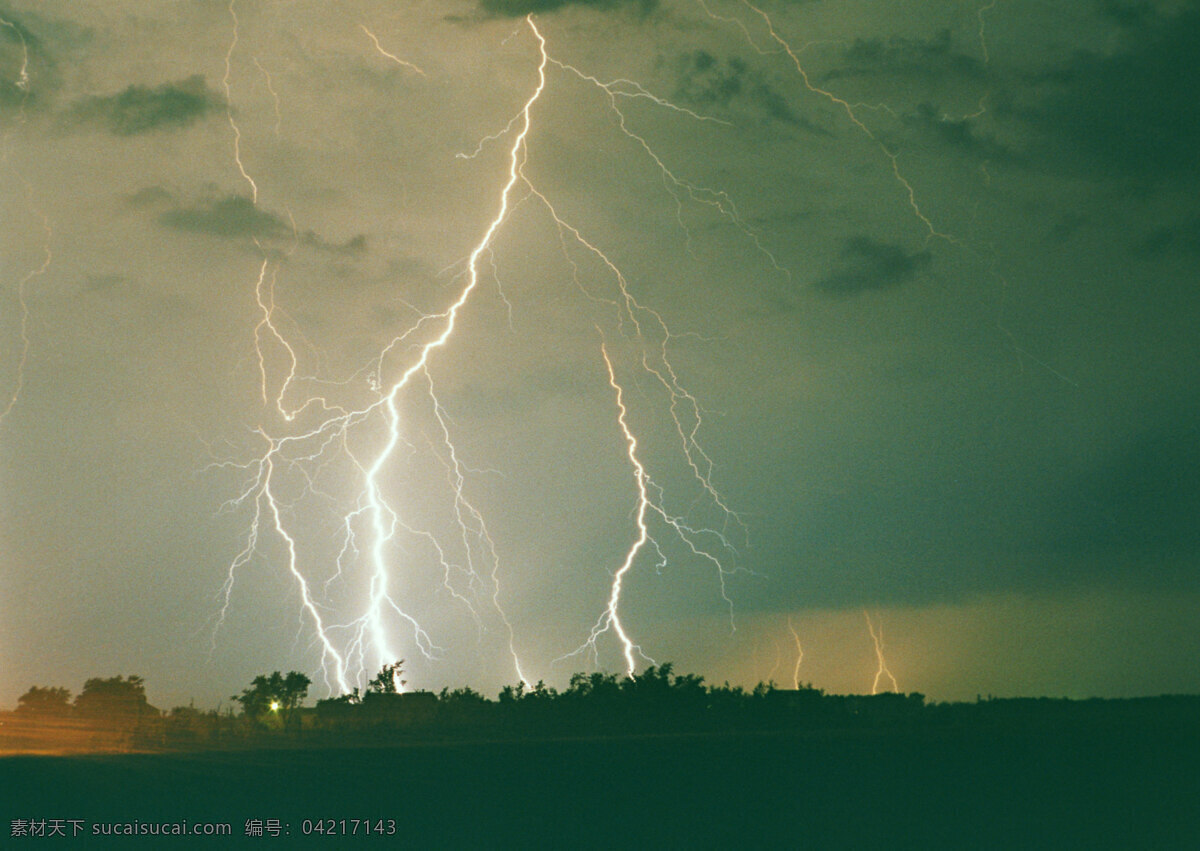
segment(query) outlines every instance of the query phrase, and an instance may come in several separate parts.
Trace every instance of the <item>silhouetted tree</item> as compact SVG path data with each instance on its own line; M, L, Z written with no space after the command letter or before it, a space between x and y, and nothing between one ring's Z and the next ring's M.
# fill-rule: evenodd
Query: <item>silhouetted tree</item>
M567 691L563 694L576 698L590 698L595 699L611 698L619 694L620 688L616 675L597 672L590 674L580 672L572 675Z
M24 714L47 716L64 716L70 711L70 692L67 688L33 686L18 699L17 711Z
M231 699L241 703L244 715L256 722L266 722L273 717L278 717L285 728L289 726L297 716L297 710L306 696L311 680L304 674L292 670L285 676L276 671L269 675L259 675L252 682L251 686L243 691L239 697L235 695Z
M468 687L461 687L452 691L445 687L438 695L439 702L450 704L454 704L458 703L472 705L480 705L489 703L488 699L478 692Z
M334 697L319 699L317 702L318 706L324 705L335 706L333 705L350 706L359 705L362 701L362 695L359 688L355 687L351 692Z
M82 715L95 718L108 718L127 722L140 720L143 716L156 712L148 704L145 694L144 680L139 676L131 675L127 677L95 678L86 680L83 690L75 699L74 705L77 712Z
M401 687L407 684L406 680L401 679L403 659L391 664L385 664L377 675L369 681L367 691L376 694L397 694Z
M522 682L515 685L508 685L504 686L498 696L498 699L501 704L508 705L521 701L525 695L525 684Z

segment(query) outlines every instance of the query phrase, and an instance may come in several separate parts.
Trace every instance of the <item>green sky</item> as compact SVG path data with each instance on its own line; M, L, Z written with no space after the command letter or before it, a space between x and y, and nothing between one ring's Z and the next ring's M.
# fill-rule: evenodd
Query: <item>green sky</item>
M155 704L215 704L263 671L296 668L335 686L398 656L419 689L468 683L489 692L516 679L514 651L526 675L560 685L574 669L624 667L615 628L570 659L604 617L614 574L638 539L638 485L600 346L609 353L649 497L646 541L623 576L618 617L645 656L717 680L791 682L801 641L800 679L837 691L870 690L877 663L863 611L883 622L887 659L902 688L948 699L991 693L1123 696L1200 688L1200 510L1196 326L1200 316L1200 10L1194 2L1039 2L639 0L384 3L8 1L0 4L0 398L15 400L0 426L0 706L35 684L78 687L87 676L140 673ZM474 277L451 332L395 395L396 441L390 449L388 391L448 327L448 312ZM503 194L529 103L519 179ZM392 602L372 609L384 576Z

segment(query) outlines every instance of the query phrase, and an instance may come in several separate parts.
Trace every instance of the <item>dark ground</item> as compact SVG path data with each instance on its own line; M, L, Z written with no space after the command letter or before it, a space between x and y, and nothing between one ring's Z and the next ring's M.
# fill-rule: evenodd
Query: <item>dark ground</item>
M1164 729L1150 725L1131 728L848 731L393 745L386 747L274 749L188 753L69 756L11 756L0 759L0 847L44 846L45 842L11 837L12 819L82 819L87 833L95 822L188 820L231 823L233 836L183 838L140 836L117 841L81 836L60 844L156 848L315 845L350 847L397 845L448 847L561 847L1200 848L1200 727ZM303 836L305 819L395 819L396 835L392 836ZM247 819L279 819L289 837L246 837Z

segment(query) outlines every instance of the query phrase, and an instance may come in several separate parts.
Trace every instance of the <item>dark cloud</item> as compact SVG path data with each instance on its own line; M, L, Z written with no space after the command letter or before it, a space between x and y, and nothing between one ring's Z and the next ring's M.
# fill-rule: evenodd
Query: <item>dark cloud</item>
M186 127L202 118L210 112L223 106L224 102L220 95L206 86L203 76L195 75L179 82L163 84L153 88L133 84L116 95L87 97L76 103L71 112L74 119L80 123L99 125L117 136L132 136L163 129Z
M243 196L228 196L207 205L169 210L159 216L159 223L174 229L228 238L251 237L261 239L270 239L282 237L291 233L290 225L281 217L256 207L250 199Z
M152 206L172 201L173 197L166 189L158 186L152 186L143 188L127 196L126 201L132 206L140 208Z
M768 84L761 73L754 70L743 60L737 57L721 60L705 50L698 50L684 55L680 61L680 81L676 90L676 98L689 101L701 107L714 107L729 108L738 103L749 105L768 119L822 135L830 135L828 131L796 113L785 97Z
M1148 260L1171 254L1184 253L1195 257L1200 255L1200 216L1178 225L1155 228L1132 247L1131 252L1137 259Z
M846 241L842 251L838 269L815 283L815 289L827 295L841 297L851 296L868 291L886 289L898 286L911 279L931 263L931 253L926 251L909 254L900 246L880 242L868 236L857 236Z
M1098 175L1156 180L1200 173L1200 46L1200 10L1193 9L1171 17L1143 18L1137 28L1127 28L1124 49L1113 54L1082 53L1041 78L1040 82L1050 92L1031 117L1042 132L1055 160L1076 169L1085 168Z
M518 17L530 14L541 14L556 11L565 7L574 5L604 11L631 8L641 14L647 14L657 8L659 0L481 0L480 5L481 9L490 15L505 17Z
M857 39L843 52L839 66L823 75L823 80L861 76L916 76L939 79L952 75L961 78L982 79L986 73L986 68L976 56L954 52L950 31L944 30L931 39L892 38L888 39Z
M1054 525L1049 534L1052 550L1087 556L1169 555L1195 553L1200 546L1200 485L1200 447L1195 438L1194 421L1160 425L1130 437L1092 470L1068 483L1052 514Z
M302 246L324 252L351 256L363 254L367 249L367 236L361 233L342 242L330 241L311 230L297 233L290 222L283 217L257 206L248 197L233 195L209 203L186 207L176 207L159 214L158 221L163 225L178 230L226 238L253 238L262 241L296 239ZM159 187L147 187L128 197L128 202L135 206L150 207L172 199L170 193Z
M4 10L0 10L0 18L5 22L0 24L0 73L4 73L4 79L0 81L0 106L7 108L18 106L29 96L29 81L19 77L19 70L25 62L25 56L33 37L15 18L9 16Z
M938 143L993 162L1011 162L1017 159L1012 151L992 138L981 134L976 128L976 120L970 117L958 118L946 115L934 105L922 102L913 114L907 116L903 119L906 126L916 129L935 139Z
M342 242L331 242L326 240L310 230L302 234L300 238L301 244L321 251L344 255L359 255L365 253L367 249L367 239L365 234L359 234Z
M1102 14L1122 27L1135 28L1144 26L1154 18L1156 13L1152 5L1144 0L1140 2L1123 2L1123 0L1103 0L1101 7Z

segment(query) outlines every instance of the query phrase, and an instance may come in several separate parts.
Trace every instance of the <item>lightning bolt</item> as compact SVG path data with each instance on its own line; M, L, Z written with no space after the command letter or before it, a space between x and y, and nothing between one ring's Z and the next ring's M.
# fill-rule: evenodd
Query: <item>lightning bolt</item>
M389 52L383 48L375 34L364 24L359 24L360 29L369 37L378 53L400 66L416 72L422 76L426 76L425 72L418 66L395 55Z
M228 8L232 21L232 37L225 58L225 70L222 82L225 94L227 119L233 132L234 140L233 149L235 163L242 177L250 185L252 202L257 204L258 196L258 187L256 183L247 172L241 158L241 131L234 117L232 103L231 77L233 55L239 40L239 20L235 8L236 0L230 0Z
M282 115L280 107L280 99L278 94L274 87L272 78L270 73L261 63L257 57L253 57L253 62L265 79L267 89L272 98L273 102L275 119L274 130L274 136L279 137L282 124Z
M51 241L53 237L53 232L48 218L34 207L31 187L25 182L28 206L40 220L44 237L42 249L43 258L41 264L33 268L20 279L16 288L20 312L20 351L16 368L15 385L0 415L1 425L16 405L22 393L25 382L25 373L30 347L29 327L30 315L27 298L29 285L36 279L44 275L52 263Z
M24 389L26 368L31 344L29 330L31 316L28 305L28 289L33 282L47 272L53 260L51 247L53 232L49 219L35 206L32 187L24 177L19 177L25 191L26 205L32 214L40 220L43 234L41 263L30 268L17 282L16 292L20 315L20 348L16 366L14 386L0 413L0 425L4 422L18 402ZM30 59L29 49L21 27L0 16L0 26L11 29L21 44L21 62L13 85L22 93L16 125L25 124L25 106L31 90L31 80L29 71ZM0 159L6 167L9 163L10 141L16 128L9 128L0 141Z
M22 102L22 109L18 119L24 121L24 102L30 90L30 76L28 71L30 59L28 45L24 38L21 28L12 22L0 17L0 26L7 27L15 33L21 45L22 51L22 60L14 86L23 93Z
M425 371L431 354L446 344L453 333L459 313L479 283L479 258L488 251L494 237L508 214L513 188L518 182L531 122L532 109L544 90L546 65L545 42L530 16L528 22L541 48L542 61L538 65L538 85L521 110L521 127L509 149L509 176L500 194L499 208L480 240L471 252L467 264L467 282L452 305L437 317L443 321L442 332L420 347L418 356L392 384L382 403L388 429L388 440L366 472L367 504L374 535L370 558L373 568L369 609L363 625L384 660L396 657L388 649L388 640L382 617L384 608L391 608L414 628L422 652L429 653L428 640L422 641L424 630L394 602L388 592L389 570L383 547L391 539L396 524L389 519L397 516L381 495L379 477L400 439L397 398L413 376ZM525 680L518 661L514 660L519 676Z
M748 0L740 0L743 6L759 17L766 28L768 36L791 61L805 88L811 93L825 99L839 109L856 128L875 144L890 164L894 178L903 189L912 212L927 230L927 239L938 238L957 244L958 240L949 234L939 231L928 216L922 211L914 187L901 170L898 152L891 149L861 120L851 103L831 92L816 85L800 60L799 53L777 30L773 20L765 11ZM726 23L733 23L741 29L751 47L760 53L767 53L753 39L747 27L742 20L716 15L703 0L696 1L711 19Z
M982 6L977 9L977 18L979 26L978 31L983 63L988 66L990 59L988 45L985 32L985 13L991 10L996 6L997 0L991 0L986 5Z
M793 670L793 688L797 690L800 688L800 670L804 655L799 635L793 625L790 615L787 621L789 631L793 639L796 650L796 658Z
M883 631L881 618L876 628L867 611L863 611L873 644L878 664L872 686L872 695L878 694L880 682L885 676L891 684L891 691L896 692L900 691L896 680L888 668L884 655Z
M637 493L637 504L635 512L635 522L638 532L636 539L627 552L624 560L613 576L608 603L599 619L593 627L586 643L570 656L589 648L596 653L596 640L610 629L616 634L621 646L626 668L626 675L632 677L636 671L637 663L635 653L653 664L657 664L643 653L640 647L632 641L620 619L619 606L624 581L640 551L651 538L645 519L651 503L647 492L648 478L645 469L637 455L637 439L630 430L627 420L627 410L623 400L623 391L617 380L606 346L602 343L601 352L607 371L610 387L615 391L618 414L618 423L626 444L628 458L635 472L635 486Z
M439 398L430 366L436 354L454 338L462 311L480 287L483 267L489 269L512 324L513 305L503 293L494 248L505 223L520 204L539 203L554 222L574 286L590 301L610 307L619 332L639 350L635 361L663 392L681 453L702 493L725 519L721 529L699 528L667 507L667 493L644 465L609 346L602 333L600 352L616 402L616 425L625 442L636 495L635 536L612 580L606 605L582 648L596 653L599 637L610 632L618 639L625 671L632 676L640 660L656 664L631 637L620 612L628 577L646 551L656 552L660 569L667 559L651 532L651 522L677 537L689 553L714 567L733 627L733 604L725 580L740 568L726 567L726 558L737 560L728 527L746 528L714 486L715 464L699 442L704 420L701 404L683 385L668 355L675 336L660 313L638 301L619 266L560 213L526 173L534 115L552 68L602 93L621 133L663 174L663 185L676 201L681 226L684 203L708 206L752 239L776 269L778 265L743 221L728 194L682 179L630 125L620 107L621 100L639 99L693 121L715 121L657 96L632 79L603 81L553 57L533 15L523 22L537 47L536 83L505 128L483 139L468 159L506 138L506 175L496 192L495 211L454 278L457 293L443 310L427 312L410 305L417 318L383 347L365 371L370 397L360 404L334 404L321 395L293 402L300 389L317 378L300 378L298 352L277 320L276 273L264 248L254 287L257 315L254 342L263 412L288 432L272 436L263 425L255 430L267 448L251 462L215 461L212 467L240 471L246 478L237 495L222 508L249 510L251 523L241 549L228 564L214 636L228 614L236 577L262 551L268 535L282 543L301 601L301 613L316 632L326 684L341 691L397 657L397 625L425 659L438 660L444 652L402 601L405 595L393 557L403 538L426 545L442 571L442 590L484 630L484 613L472 600L483 598L500 619L513 669L522 684L533 686L518 652L517 629L504 609L501 558L483 514L467 493L468 468L453 441L451 418ZM427 396L435 436L427 439L430 456L442 463L457 540L443 539L407 520L389 495L391 474L403 454L419 451L405 436L405 405L421 401L414 390ZM337 502L321 485L334 463L348 463L362 484L352 508L339 514L340 551L324 581L312 582L300 564L298 539L290 530L289 506L278 497L281 475L300 477L301 497ZM235 30L226 58L227 116L234 131L234 160L257 200L258 187L241 162L241 135L232 113L230 77L239 28L233 0L229 7ZM332 593L354 594L360 565L365 586L354 619L335 623L325 612ZM593 292L580 278L580 252L615 281L614 295ZM359 25L382 55L419 73L425 73L384 50L372 31ZM363 448L359 431L380 430L378 446ZM285 364L279 380L270 377L281 357Z

